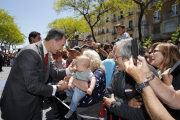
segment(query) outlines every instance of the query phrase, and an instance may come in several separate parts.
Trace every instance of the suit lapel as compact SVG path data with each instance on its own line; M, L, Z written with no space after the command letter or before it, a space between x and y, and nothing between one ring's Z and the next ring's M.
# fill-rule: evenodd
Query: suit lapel
M47 73L46 72L45 63L44 57L44 53L43 48L42 41L40 41L36 43L36 45L38 49L39 54L41 57L43 64L42 62L43 66L43 73ZM47 74L43 74L45 75Z

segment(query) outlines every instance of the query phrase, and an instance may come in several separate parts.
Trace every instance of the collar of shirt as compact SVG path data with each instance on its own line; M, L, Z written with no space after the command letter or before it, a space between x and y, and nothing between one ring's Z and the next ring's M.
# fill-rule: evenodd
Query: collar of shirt
M43 50L44 54L44 58L45 57L47 53L48 53L43 41L42 39Z

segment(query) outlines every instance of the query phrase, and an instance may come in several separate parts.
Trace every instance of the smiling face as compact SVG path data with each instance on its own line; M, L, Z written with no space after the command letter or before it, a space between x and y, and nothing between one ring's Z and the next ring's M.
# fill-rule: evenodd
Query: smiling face
M55 53L59 50L63 50L63 46L65 45L66 41L66 39L64 35L62 39L63 40L59 40L57 41L54 39L51 40L51 51L50 52L54 54L57 54Z
M126 60L127 59L123 59L120 53L121 46L116 47L118 46L114 46L113 50L114 58L114 62L118 65L118 69L121 70L123 70L124 72L125 68L124 63Z
M162 69L163 63L162 65L164 58L164 57L162 53L159 49L159 45L157 46L156 46L154 50L152 52L150 56L151 58L151 63L150 64L160 69Z

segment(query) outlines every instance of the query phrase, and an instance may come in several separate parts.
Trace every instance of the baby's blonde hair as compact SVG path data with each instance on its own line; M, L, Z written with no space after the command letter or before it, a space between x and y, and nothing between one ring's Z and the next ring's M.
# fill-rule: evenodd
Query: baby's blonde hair
M81 65L85 65L86 68L89 68L90 65L90 61L89 57L88 57L85 55L80 55L82 56L77 56L76 59L76 61L79 61Z

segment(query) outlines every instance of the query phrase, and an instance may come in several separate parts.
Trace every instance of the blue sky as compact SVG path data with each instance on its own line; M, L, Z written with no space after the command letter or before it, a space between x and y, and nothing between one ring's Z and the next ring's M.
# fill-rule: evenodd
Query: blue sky
M59 14L54 11L56 10L53 10L53 0L0 0L0 9L5 9L10 15L15 17L15 23L17 23L20 28L21 32L27 37L31 31L37 31L41 33L41 35L42 39L46 37L46 32L48 31L47 27L48 23L50 23L54 20L60 18L64 18L68 16L73 16L73 12L67 12L59 13ZM20 48L29 44L28 38L26 38L25 43L22 45L17 46L17 48Z

